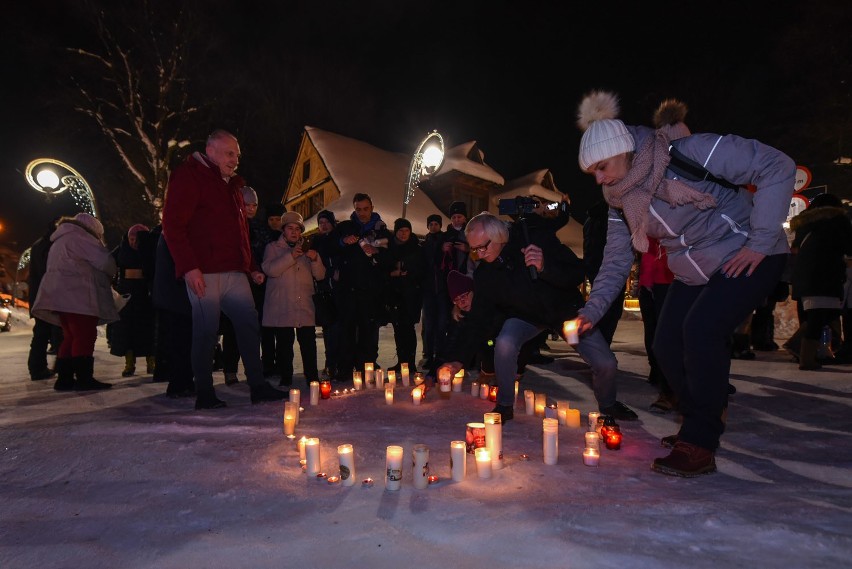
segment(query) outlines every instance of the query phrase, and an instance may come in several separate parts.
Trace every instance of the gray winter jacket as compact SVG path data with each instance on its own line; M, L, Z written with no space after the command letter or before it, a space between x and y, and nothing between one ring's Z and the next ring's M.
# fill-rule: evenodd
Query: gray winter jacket
M713 195L717 204L715 208L700 211L691 204L673 206L657 198L651 200L647 235L657 239L666 250L670 269L678 280L688 285L702 285L744 247L766 255L789 253L789 249L782 225L787 215L793 193L796 167L794 161L783 153L758 141L734 136L701 133L671 142L682 154L700 164L716 177L741 186L752 184L758 189L754 194L744 189L735 191L710 181L692 181L680 179L696 189ZM597 323L624 286L634 259L630 230L618 211L610 207L604 259L587 303L579 312L593 324ZM634 137L637 149L654 132L652 128L628 126ZM679 178L669 169L665 176L670 179Z
M117 270L115 259L107 248L93 235L72 220L66 220L60 223L51 237L53 244L48 255L47 268L33 306L33 313L36 317L60 326L60 313L70 313L97 316L99 325L120 320L112 295L111 281Z

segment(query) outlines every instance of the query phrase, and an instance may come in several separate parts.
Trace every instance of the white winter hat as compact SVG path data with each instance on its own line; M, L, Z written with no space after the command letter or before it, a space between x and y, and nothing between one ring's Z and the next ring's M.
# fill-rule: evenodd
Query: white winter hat
M623 122L617 119L604 119L593 121L583 135L580 142L579 163L582 169L586 170L593 164L620 154L633 151L635 147L633 136L628 132Z
M99 220L93 216L87 213L82 212L75 215L74 220L89 230L99 238L103 238L104 232L103 226Z
M619 111L618 98L613 94L601 91L595 91L585 96L578 109L578 126L585 131L581 139L579 153L579 164L584 171L597 162L631 151L635 150L635 142L633 137L627 130L623 122L617 118Z

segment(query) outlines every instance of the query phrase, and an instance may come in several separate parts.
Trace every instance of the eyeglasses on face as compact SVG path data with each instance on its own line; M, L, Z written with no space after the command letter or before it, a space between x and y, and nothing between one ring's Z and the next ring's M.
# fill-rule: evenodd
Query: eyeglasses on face
M491 244L491 240L489 239L486 243L480 246L471 247L471 250L476 253L481 255L481 254L485 252L490 245Z

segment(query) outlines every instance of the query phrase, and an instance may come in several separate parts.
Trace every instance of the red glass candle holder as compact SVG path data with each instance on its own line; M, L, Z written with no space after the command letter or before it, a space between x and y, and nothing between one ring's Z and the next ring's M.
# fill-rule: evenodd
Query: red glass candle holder
M495 386L491 386L489 387L489 391L488 400L492 402L496 402L497 400L498 388L495 384Z
M332 387L330 381L320 381L320 394L322 399L329 399L331 396Z
M623 436L618 425L610 426L604 438L606 448L610 450L619 450L621 446Z

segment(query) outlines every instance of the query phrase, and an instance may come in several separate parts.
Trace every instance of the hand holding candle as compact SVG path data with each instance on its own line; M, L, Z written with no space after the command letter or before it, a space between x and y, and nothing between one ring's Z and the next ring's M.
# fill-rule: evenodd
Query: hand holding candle
M579 344L579 335L578 331L579 327L578 320L568 320L563 323L563 336L568 344L573 346Z

